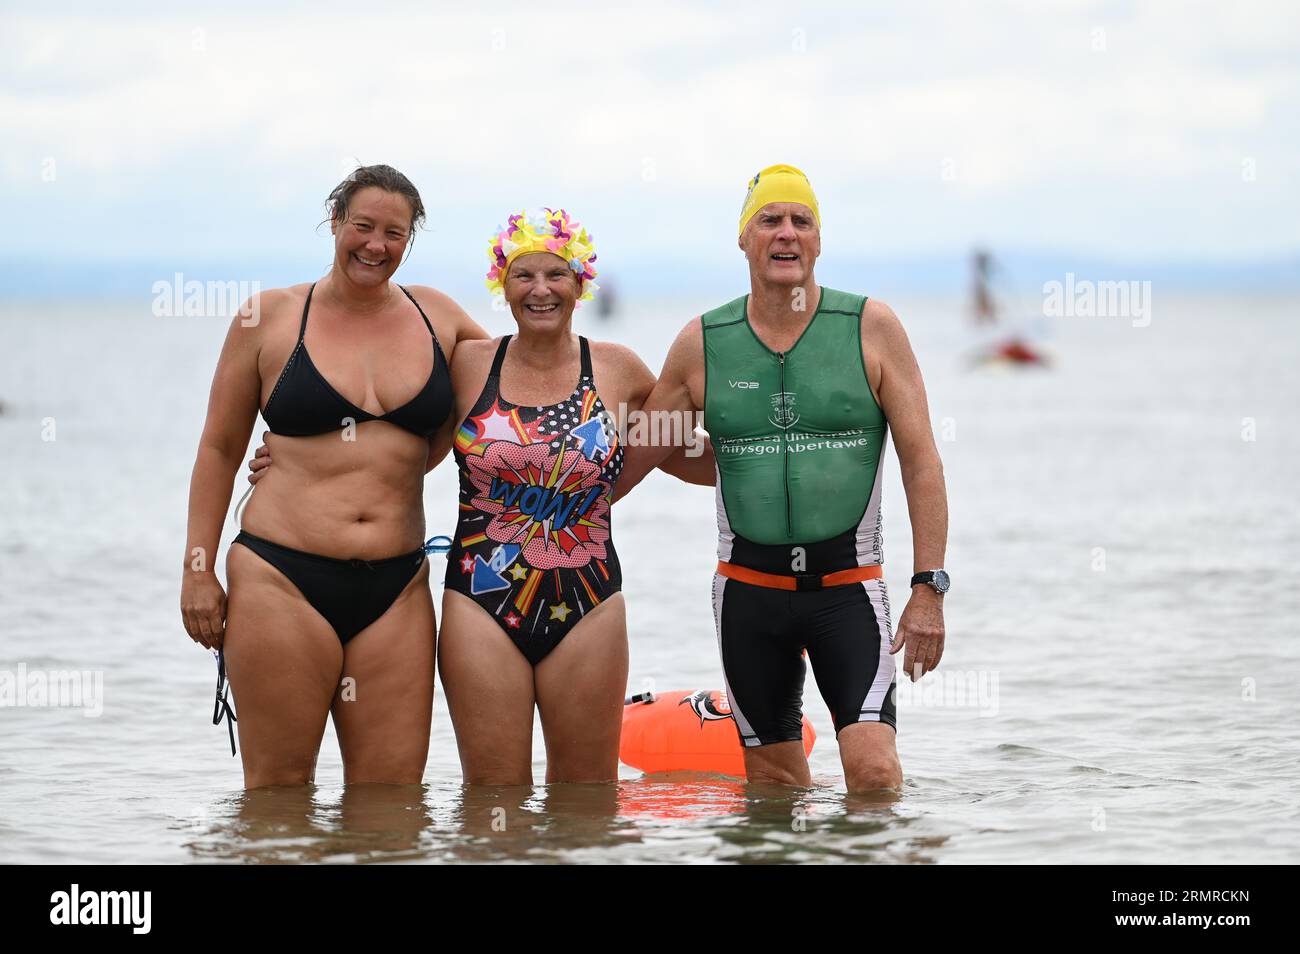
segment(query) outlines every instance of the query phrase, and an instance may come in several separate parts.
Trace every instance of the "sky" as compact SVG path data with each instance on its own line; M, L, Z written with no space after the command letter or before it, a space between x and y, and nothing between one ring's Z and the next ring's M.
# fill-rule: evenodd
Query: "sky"
M952 261L977 244L1056 263L1181 263L1188 268L1300 270L1300 7L1290 3L949 2L768 4L412 4L20 4L4 1L0 13L0 198L14 217L0 235L0 278L8 290L176 270L303 281L328 265L331 249L322 206L331 188L358 162L394 164L416 182L431 213L407 268L444 275L446 287L479 287L488 237L512 210L535 205L563 206L592 230L607 268L658 285L741 264L734 231L746 181L765 164L792 163L808 172L821 203L824 259L922 264Z

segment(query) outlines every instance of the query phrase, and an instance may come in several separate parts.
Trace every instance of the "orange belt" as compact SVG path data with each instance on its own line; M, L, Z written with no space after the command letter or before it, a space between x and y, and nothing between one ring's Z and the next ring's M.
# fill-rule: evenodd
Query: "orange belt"
M725 577L749 584L792 591L820 590L824 588L883 578L883 567L879 565L856 567L819 576L815 574L783 575L763 572L719 560L717 572Z

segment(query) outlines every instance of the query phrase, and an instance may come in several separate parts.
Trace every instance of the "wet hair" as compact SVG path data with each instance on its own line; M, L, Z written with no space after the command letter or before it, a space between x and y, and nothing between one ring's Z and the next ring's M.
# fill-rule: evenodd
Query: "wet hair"
M426 218L426 211L418 191L411 181L403 174L391 166L380 164L367 166L359 166L332 190L326 201L327 217L324 224L335 222L341 224L348 220L350 212L350 201L355 194L365 188L374 187L406 197L412 211L407 255L413 246L416 229L422 225Z

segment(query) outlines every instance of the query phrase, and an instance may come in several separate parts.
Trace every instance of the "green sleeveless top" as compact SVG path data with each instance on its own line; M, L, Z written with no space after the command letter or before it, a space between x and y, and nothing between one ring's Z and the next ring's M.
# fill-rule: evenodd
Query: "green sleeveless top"
M862 521L877 482L877 472L886 435L886 420L868 385L861 346L860 323L866 297L822 288L818 307L799 339L784 353L773 352L756 335L747 318L748 294L702 315L706 376L704 426L710 435L717 460L720 523L724 518L730 531L758 544L814 543L846 532Z

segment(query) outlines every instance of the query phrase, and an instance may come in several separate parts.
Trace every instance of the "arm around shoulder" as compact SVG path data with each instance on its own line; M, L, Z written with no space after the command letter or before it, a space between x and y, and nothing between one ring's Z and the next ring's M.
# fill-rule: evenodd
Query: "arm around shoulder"
M696 317L684 327L670 348L660 375L640 407L641 417L650 422L669 421L670 432L693 438L696 412L700 409L691 388L692 373L700 364L702 353L702 337L700 322ZM687 460L684 447L675 447L670 444L633 441L626 454L623 473L620 478L618 495L620 499L657 466L691 483L712 483L711 474L703 474L698 464L699 458ZM635 429L629 428L629 436L635 433ZM670 426L677 417L677 427Z

